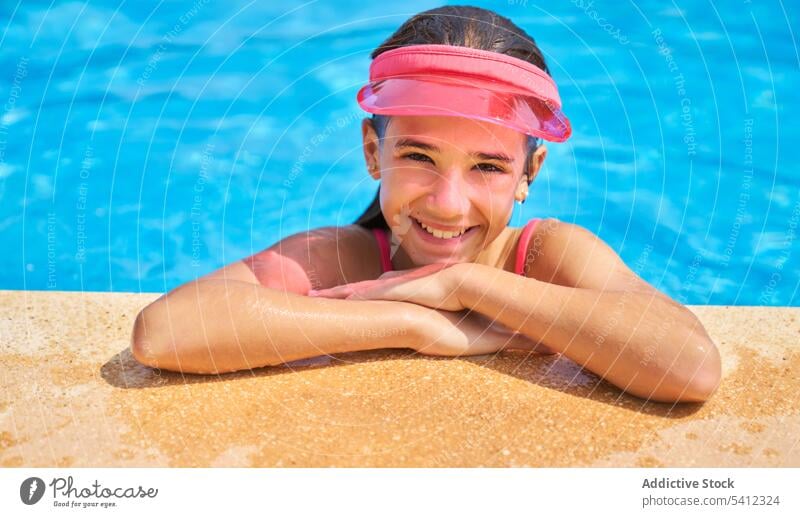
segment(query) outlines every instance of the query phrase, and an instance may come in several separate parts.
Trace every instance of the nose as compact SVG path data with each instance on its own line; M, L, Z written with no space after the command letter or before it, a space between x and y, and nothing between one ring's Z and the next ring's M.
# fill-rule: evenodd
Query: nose
M444 222L461 219L469 210L468 186L459 171L449 171L438 176L433 186L433 190L428 198L428 209L430 213L439 217Z

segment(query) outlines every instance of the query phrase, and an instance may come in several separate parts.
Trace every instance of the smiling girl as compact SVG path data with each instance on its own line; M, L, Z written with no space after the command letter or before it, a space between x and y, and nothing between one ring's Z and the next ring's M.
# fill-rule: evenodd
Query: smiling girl
M533 39L511 21L485 9L447 6L415 15L373 52L369 83L357 94L360 107L374 115L362 122L363 151L370 176L381 183L374 201L355 224L297 233L260 252L179 287L144 308L136 319L131 346L136 360L153 367L197 373L218 373L278 364L320 355L381 348L412 348L424 354L450 356L486 354L508 349L561 354L629 393L657 401L703 401L714 392L720 380L720 356L695 314L642 280L599 237L579 226L554 219L533 219L522 228L508 227L514 202L524 202L548 152L540 140L566 141L571 130L543 57Z

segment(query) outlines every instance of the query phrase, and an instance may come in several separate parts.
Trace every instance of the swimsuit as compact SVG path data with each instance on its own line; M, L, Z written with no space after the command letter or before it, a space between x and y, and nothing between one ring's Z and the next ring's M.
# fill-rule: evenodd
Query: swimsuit
M524 276L525 260L530 240L537 223L541 219L535 218L529 221L523 229L519 238L517 246L516 257L514 272ZM378 245L383 273L388 272L393 270L390 254L390 246L387 232L389 231L377 228L372 229Z

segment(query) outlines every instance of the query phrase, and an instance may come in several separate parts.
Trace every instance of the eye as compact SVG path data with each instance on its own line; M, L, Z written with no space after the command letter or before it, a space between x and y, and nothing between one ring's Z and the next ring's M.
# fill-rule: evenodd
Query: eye
M479 163L474 167L483 172L494 173L501 174L506 172L504 169L492 164L488 163Z
M413 152L415 153L409 153L402 156L402 158L409 159L415 161L434 163L432 159L426 155L419 153Z

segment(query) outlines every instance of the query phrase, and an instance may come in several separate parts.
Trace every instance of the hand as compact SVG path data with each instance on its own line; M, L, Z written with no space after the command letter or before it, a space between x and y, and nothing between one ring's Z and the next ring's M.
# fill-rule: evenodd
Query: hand
M407 302L438 309L456 311L467 309L457 297L457 288L459 281L458 264L445 264L437 263L407 270L387 272L377 279L347 284L328 289L309 292L309 296L318 296L354 300L387 300Z
M468 311L453 312L436 310L432 312L423 324L423 338L414 348L421 354L439 356L464 356L490 354L506 349L517 349L551 355L553 351L522 334L510 330L497 322L493 322L479 313Z

